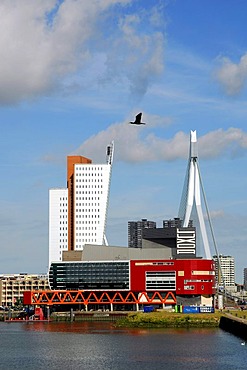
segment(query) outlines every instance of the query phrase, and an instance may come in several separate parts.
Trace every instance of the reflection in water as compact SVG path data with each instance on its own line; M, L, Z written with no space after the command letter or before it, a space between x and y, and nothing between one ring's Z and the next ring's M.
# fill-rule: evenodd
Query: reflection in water
M23 323L23 330L27 331L48 332L61 332L85 334L120 334L143 335L147 335L152 332L158 334L158 333L163 334L165 333L171 335L171 334L182 335L186 335L193 329L180 328L176 329L172 328L168 328L164 329L160 328L157 329L153 328L149 329L137 328L116 328L114 322L94 321L96 322L88 321L84 321L82 322L41 322L27 322ZM199 335L210 335L214 331L220 330L216 328L199 328L195 329Z
M12 370L16 369L35 370L59 370L63 369L70 370L127 370L161 370L165 369L170 370L199 370L246 369L247 357L247 346L241 346L241 340L219 329L115 329L113 322L76 322L70 323L44 322L21 323L0 323L0 369Z

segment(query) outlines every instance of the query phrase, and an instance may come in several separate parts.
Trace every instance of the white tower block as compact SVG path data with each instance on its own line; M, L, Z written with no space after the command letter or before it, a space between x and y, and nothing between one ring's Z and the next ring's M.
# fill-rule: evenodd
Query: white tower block
M209 244L205 224L202 210L201 199L200 176L198 163L197 158L198 158L197 147L197 142L196 131L191 131L190 136L190 152L187 181L187 191L185 195L185 208L184 215L179 215L183 220L183 227L188 227L189 222L192 210L194 203L197 212L201 234L205 253L207 259L212 259L209 246Z

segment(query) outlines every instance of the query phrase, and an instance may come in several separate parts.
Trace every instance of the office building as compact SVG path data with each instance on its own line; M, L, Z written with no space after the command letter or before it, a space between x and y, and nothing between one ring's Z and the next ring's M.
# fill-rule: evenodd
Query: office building
M133 248L142 248L142 243L143 233L143 229L156 228L156 222L152 221L148 221L147 219L143 219L140 221L129 221L128 224L128 247Z
M235 262L234 257L230 256L227 256L220 254L218 258L215 254L213 257L214 262L215 261L216 278L216 282L217 282L219 286L225 286L226 288L230 288L231 290L235 288Z
M61 261L63 251L82 251L85 244L88 243L99 245L107 245L107 240L105 235L107 216L112 164L114 147L112 142L107 148L106 159L106 164L93 164L91 159L80 156L67 156L67 187L60 189L50 189L49 194L49 265L54 261Z

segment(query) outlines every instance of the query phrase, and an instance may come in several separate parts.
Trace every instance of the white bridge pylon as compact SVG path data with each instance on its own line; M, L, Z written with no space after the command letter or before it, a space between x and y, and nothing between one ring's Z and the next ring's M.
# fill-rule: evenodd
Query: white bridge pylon
M192 209L194 205L197 213L201 235L205 253L206 259L212 259L210 251L208 239L202 210L201 197L201 181L198 162L197 139L196 135L196 131L191 131L190 136L190 151L189 162L187 171L186 176L185 185L184 189L185 191L182 197L180 207L179 216L183 221L183 227L188 227L191 215Z

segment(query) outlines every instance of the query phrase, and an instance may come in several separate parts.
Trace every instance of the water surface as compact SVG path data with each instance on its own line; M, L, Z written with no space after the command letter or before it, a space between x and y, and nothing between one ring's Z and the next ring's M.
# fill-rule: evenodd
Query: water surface
M208 369L212 370L247 369L247 346L241 344L242 340L219 329L115 329L112 323L102 322L60 323L23 323L0 323L0 369L9 370L16 369L41 370L45 369L74 370L81 369L108 370L146 370L152 369L156 370L163 369L171 370L188 369Z

